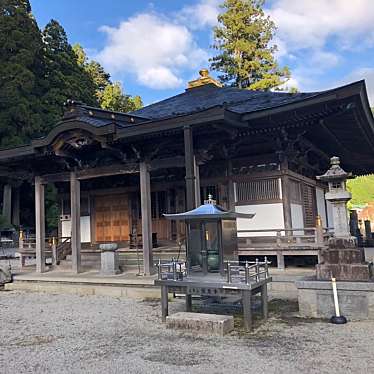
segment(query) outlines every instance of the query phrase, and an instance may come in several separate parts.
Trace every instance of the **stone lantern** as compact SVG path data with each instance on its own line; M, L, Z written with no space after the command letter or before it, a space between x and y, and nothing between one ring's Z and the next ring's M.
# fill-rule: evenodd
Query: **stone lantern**
M332 207L334 227L334 238L338 238L351 240L355 240L355 238L351 236L350 232L348 212L347 207L347 203L352 197L350 192L346 188L346 180L351 177L351 173L348 173L343 170L340 165L340 161L339 157L331 157L331 167L326 173L320 176L317 176L317 179L328 183L329 190L325 195L325 199L331 203Z
M340 165L339 157L331 157L331 168L324 174L317 177L317 179L328 183L329 190L325 195L326 200L332 204L334 224L334 233L333 237L329 239L328 249L322 250L321 255L322 262L316 266L317 274L317 279L327 280L333 277L338 280L367 281L370 277L368 264L364 263L363 258L363 251L357 247L357 240L350 233L347 203L351 198L351 194L346 190L346 180L352 175L343 170Z

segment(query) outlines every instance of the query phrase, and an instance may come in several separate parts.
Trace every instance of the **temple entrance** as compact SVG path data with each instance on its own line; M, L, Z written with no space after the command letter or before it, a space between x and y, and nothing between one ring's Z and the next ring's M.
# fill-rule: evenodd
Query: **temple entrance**
M128 195L121 195L99 196L95 197L95 238L96 242L113 241L119 242L121 241L129 241L129 220Z

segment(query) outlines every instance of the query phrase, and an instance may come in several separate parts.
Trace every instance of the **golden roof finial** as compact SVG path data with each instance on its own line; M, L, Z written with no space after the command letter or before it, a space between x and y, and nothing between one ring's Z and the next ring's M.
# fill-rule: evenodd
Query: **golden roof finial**
M218 87L222 87L222 84L213 78L209 76L209 70L205 68L204 68L199 71L200 77L199 79L193 80L188 83L188 89L198 87L209 84L212 84Z

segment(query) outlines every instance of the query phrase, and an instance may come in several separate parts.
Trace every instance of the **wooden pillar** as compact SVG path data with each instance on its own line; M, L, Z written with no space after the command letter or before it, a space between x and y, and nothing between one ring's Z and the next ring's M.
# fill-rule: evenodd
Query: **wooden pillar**
M281 166L282 170L281 184L282 194L283 210L284 222L284 226L286 230L288 229L292 229L292 218L291 211L290 190L290 183L289 178L286 174L286 166L282 164ZM286 231L286 235L292 235L292 232L288 231Z
M20 191L19 187L15 187L13 190L12 209L12 224L17 227L20 225Z
M281 250L278 250L277 253L277 268L280 270L284 270L285 268L285 259L283 254Z
M196 157L194 157L194 166L195 184L195 200L196 208L198 205L199 207L201 203L200 184L200 177L199 166L196 161ZM216 197L215 197L213 198L218 198ZM205 197L204 198L205 200Z
M262 311L262 315L265 320L269 319L268 318L268 298L267 287L267 283L266 283L261 286L261 295Z
M251 331L252 329L252 311L251 309L252 305L251 290L242 290L242 297L243 313L243 317L244 327L246 331Z
M235 204L236 206L235 197L235 186L233 180L232 166L232 162L229 160L227 164L228 187L228 209L231 210L235 210Z
M186 312L191 312L192 310L192 295L186 293L185 297L186 307Z
M162 287L161 285L161 301L162 317L162 321L165 322L166 322L166 318L168 315L168 286L163 285Z
M81 241L80 218L80 182L77 178L75 172L70 172L70 190L71 212L71 237L72 259L72 271L75 273L79 273L81 270Z
M144 267L144 273L147 275L153 274L153 263L152 240L152 228L151 205L151 197L150 178L149 165L145 162L140 162L140 183L141 205L142 229L142 235Z
M38 273L42 273L46 271L45 266L45 210L44 185L41 181L41 178L37 176L35 179L35 217L36 251L36 270Z
M3 201L2 214L8 223L11 224L12 218L12 186L9 184L5 184L3 190Z
M194 160L193 147L193 137L192 128L189 126L184 126L184 136L185 158L185 163L186 177L185 175L186 183L186 209L191 210L196 207L195 188Z

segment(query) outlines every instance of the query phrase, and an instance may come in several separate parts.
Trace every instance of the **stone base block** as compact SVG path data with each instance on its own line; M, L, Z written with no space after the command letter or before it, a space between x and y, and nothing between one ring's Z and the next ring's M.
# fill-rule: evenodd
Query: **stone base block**
M317 279L322 280L331 280L332 277L334 277L338 280L345 281L368 281L370 278L370 273L368 264L316 264Z
M364 260L364 254L363 250L359 249L329 249L331 248L321 251L321 258L323 263L340 264L340 263L345 264L361 264Z
M222 336L230 332L234 329L234 320L233 316L220 315L212 314L192 313L186 312L179 312L167 317L166 320L166 324L167 328L172 328L179 329L190 330L205 334L213 334Z
M106 250L101 252L101 274L106 275L113 275L118 274L120 273L119 264L118 253L112 250Z
M295 282L298 292L299 313L302 317L317 318L329 318L335 314L332 286L330 281L326 281L306 278ZM367 319L374 320L374 282L361 282L343 281L337 283L338 297L341 315L344 315L349 320L365 320Z

